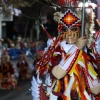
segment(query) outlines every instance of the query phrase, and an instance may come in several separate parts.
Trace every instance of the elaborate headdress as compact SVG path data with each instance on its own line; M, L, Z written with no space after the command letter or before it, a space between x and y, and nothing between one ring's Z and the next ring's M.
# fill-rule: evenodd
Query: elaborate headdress
M63 26L69 28L73 26L81 26L81 24L82 20L81 22L82 16L81 17L82 13L82 4L83 6L82 2L79 2L82 0L58 0L59 4L61 5L58 7L62 9L58 12L58 11L54 13L54 19L57 23L58 21L58 32L59 30L61 34L62 33L61 30L61 29ZM85 25L84 33L87 37L87 44L89 48L90 46L93 41L94 34L93 33L94 27L94 23L95 13L93 11L92 2L91 4L90 0L88 0L85 4L85 13L84 20L85 18L84 27Z

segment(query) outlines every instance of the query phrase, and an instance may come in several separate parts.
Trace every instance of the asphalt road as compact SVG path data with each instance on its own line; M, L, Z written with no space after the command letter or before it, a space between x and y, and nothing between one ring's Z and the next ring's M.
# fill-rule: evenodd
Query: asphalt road
M31 91L29 90L31 87L31 79L28 80L18 81L18 85L15 89L7 90L0 90L0 100L32 100L32 98ZM31 64L33 63L33 59L27 59L28 63ZM14 61L15 63L17 62L15 61ZM31 68L31 70L32 70L32 69Z
M31 86L31 80L23 80L25 81L20 81L18 85L19 86L14 89L8 90L0 90L0 100L32 100L31 91L29 90Z

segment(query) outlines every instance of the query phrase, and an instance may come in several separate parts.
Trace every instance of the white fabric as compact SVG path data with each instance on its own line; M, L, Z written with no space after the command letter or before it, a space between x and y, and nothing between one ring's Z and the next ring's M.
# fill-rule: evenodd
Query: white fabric
M61 49L63 49L67 54L68 52L68 51L74 46L70 44L66 44L66 41L64 41L60 43Z
M40 84L38 84L34 76L33 77L31 82L32 86L31 88L33 100L41 100L39 99L40 97L39 93L40 89L39 91Z
M41 81L39 77L40 73L38 71L37 76L37 83L40 84L42 83L42 79Z
M100 56L100 36L99 36L96 42L96 50Z
M85 90L84 91L84 95L86 96L87 100L93 100L91 98Z
M68 61L64 61L64 58L62 59L59 65L63 70L67 70L72 62L73 58L74 60L75 54L75 53L71 55L67 60Z
M73 45L66 45L66 51L68 54L72 54L65 60L65 58L64 58L60 61L59 65L63 70L67 70L70 65L72 62L72 61L75 57L77 48ZM69 48L69 49L68 50L68 48Z
M49 47L49 46L53 44L53 40L56 40L56 37L55 37L52 39L49 38L47 41L47 46L48 47L44 48L44 52L47 52Z
M90 75L94 80L98 78L97 77L93 75L91 71L89 69L88 71Z
M89 76L87 75L88 82L90 87L92 88L98 84L98 82L97 77L93 75L89 69L88 68L89 75L91 75ZM86 67L84 63L80 61L78 61L78 64L84 68L85 70L86 68ZM90 77L90 76L94 79L93 82Z
M96 79L92 81L90 77L89 76L87 77L90 88L92 88L98 85L99 81L98 83L98 79Z
M51 91L50 95L49 100L57 100L58 96L53 95Z

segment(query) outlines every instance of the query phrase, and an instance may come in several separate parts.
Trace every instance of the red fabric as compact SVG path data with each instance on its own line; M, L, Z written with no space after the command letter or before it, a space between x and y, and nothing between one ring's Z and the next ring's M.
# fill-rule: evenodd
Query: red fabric
M43 89L41 84L40 89L40 100L49 100L49 99L48 95L47 97L45 91Z
M54 66L58 65L61 59L61 56L59 55L54 57L53 55L51 62L52 64L52 66L50 66L49 70L50 74L51 72L54 67Z
M58 0L58 1L61 6L64 5L65 5L65 0Z
M100 97L98 97L94 100L100 100Z
M95 100L100 100L100 93L97 95L96 96Z
M62 95L63 100L68 100L66 96L64 95Z
M6 63L8 64L1 64L0 67L0 73L4 74L2 75L6 75L9 74L7 73L14 74L14 70L12 64L9 62Z
M60 92L56 92L52 91L52 93L56 96L62 96L62 93Z
M72 89L71 94L72 99L78 98L78 94L77 91L73 90Z

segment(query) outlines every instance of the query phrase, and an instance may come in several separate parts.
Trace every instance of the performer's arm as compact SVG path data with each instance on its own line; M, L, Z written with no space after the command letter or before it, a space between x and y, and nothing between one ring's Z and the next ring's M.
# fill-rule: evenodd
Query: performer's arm
M60 79L64 77L68 71L72 66L74 62L73 62L77 57L77 52L79 52L79 50L74 44L70 49L66 55L60 62L59 64L52 69L52 74L58 79ZM69 56L66 58L66 57L69 53L71 55Z
M61 60L59 64L52 69L52 74L58 79L59 79L63 78L66 74L71 68L75 62L76 57L77 59L78 53L80 50L81 49L86 45L86 40L85 36L81 37L80 37L75 44L71 45L67 44L68 45L63 44L62 47L65 47L63 49L65 50L66 54L66 56ZM68 56L66 60L66 57L67 55L71 55L69 57Z

